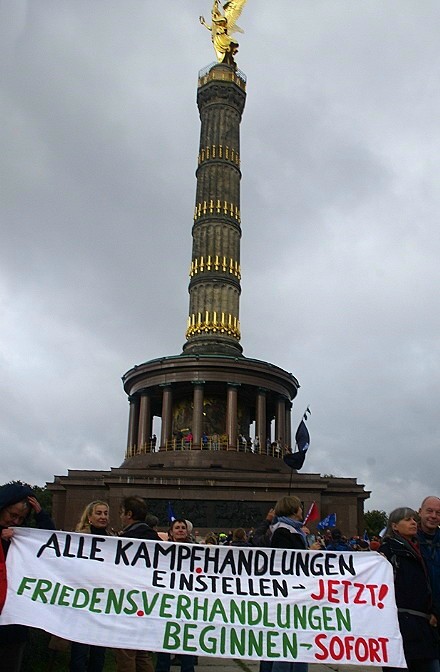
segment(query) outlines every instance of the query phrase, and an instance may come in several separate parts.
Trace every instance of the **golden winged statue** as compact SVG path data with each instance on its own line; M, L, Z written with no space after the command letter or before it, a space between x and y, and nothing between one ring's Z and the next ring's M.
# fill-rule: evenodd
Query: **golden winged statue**
M199 17L201 24L211 31L211 38L218 62L223 62L236 67L234 57L238 50L239 45L231 36L237 32L243 33L244 31L236 25L236 20L240 15L247 0L230 0L223 5L224 14L220 11L219 4L219 0L214 0L211 16L212 24L208 25L203 16Z

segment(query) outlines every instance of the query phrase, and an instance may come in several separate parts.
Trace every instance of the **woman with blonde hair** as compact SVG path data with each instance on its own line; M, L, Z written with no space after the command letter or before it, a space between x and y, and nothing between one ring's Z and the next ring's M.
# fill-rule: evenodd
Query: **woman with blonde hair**
M85 644L80 642L71 642L70 672L102 672L105 662L106 649L103 647ZM75 528L75 532L104 536L109 536L108 526L109 520L109 504L101 500L96 500L89 503L85 508L78 523Z
M83 511L79 521L75 528L75 532L103 535L108 537L107 527L109 520L109 507L108 503L101 500L95 500L88 504Z

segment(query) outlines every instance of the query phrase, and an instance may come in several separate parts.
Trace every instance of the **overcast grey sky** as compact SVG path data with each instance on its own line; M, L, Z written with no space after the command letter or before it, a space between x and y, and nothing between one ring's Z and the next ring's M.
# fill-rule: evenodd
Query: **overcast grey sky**
M244 28L237 62L248 78L247 102L241 127L242 189L242 271L241 327L244 355L272 362L294 373L301 385L293 415L294 429L309 404L311 445L304 471L357 477L373 493L365 509L417 506L426 494L439 494L440 320L439 316L440 4L437 0L248 0L239 24ZM146 360L181 352L186 324L199 119L195 101L198 70L215 60L209 34L198 22L199 13L210 18L211 0L0 0L0 202L0 401L1 483L15 478L41 485L70 468L107 469L123 462L129 410L120 379L125 370Z

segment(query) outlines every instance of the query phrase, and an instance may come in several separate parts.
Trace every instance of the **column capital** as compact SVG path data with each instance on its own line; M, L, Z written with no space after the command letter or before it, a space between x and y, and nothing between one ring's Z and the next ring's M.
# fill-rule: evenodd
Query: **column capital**
M190 382L192 383L191 384L195 386L200 385L202 388L205 384L205 381L203 380L194 380Z

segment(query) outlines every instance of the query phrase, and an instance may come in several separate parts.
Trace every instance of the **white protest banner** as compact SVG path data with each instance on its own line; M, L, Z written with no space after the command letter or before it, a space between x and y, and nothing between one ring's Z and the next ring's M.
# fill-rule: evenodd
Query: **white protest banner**
M19 623L40 628L64 638L102 646L225 657L381 666L405 667L394 596L392 567L385 558L375 553L348 553L212 546L136 540L21 528L17 527L7 560L8 590L0 624Z

